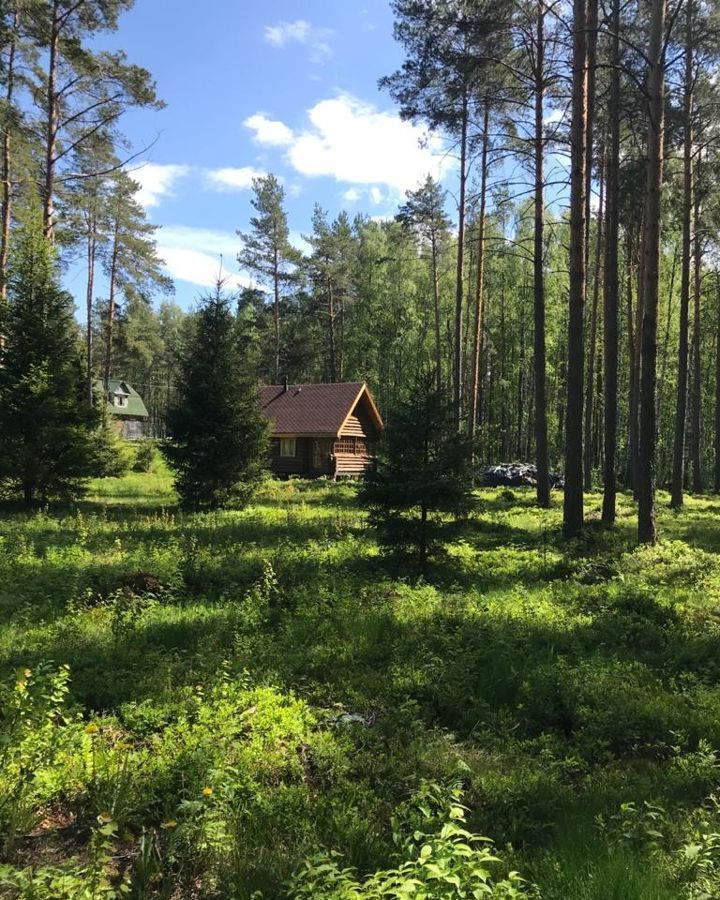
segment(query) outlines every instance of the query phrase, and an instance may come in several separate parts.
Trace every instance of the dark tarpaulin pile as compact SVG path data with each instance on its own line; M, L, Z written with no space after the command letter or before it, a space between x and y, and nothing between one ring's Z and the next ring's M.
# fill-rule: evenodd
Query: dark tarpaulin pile
M521 487L526 486L535 487L537 483L537 469L535 465L526 463L503 463L487 467L480 471L480 484L489 487ZM550 472L549 479L551 488L562 489L564 485L564 474Z

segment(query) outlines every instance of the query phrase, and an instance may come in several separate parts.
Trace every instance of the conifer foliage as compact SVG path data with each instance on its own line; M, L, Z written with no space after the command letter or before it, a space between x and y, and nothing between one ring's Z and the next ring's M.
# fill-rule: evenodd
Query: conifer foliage
M53 250L43 234L42 222L37 214L15 229L10 259L7 302L0 327L5 339L0 354L0 485L12 491L20 490L27 505L76 494L82 480L93 474L96 466L96 431L99 413L87 403L83 370L71 296L59 288Z
M267 455L268 429L260 407L257 385L251 373L251 367L241 343L229 300L219 282L214 291L204 299L196 315L196 322L181 354L177 402L170 409L168 417L168 441L163 451L176 476L175 485L184 506L194 509L212 509L228 506L241 506L248 502L262 474Z
M416 376L408 391L394 409L384 434L375 469L370 471L360 490L360 500L369 511L371 523L377 528L379 542L385 549L416 556L424 575L433 549L433 538L438 532L437 514L445 513L457 515L467 512L473 503L472 457L469 439L457 432L452 405L443 391L437 389L435 371L426 371Z

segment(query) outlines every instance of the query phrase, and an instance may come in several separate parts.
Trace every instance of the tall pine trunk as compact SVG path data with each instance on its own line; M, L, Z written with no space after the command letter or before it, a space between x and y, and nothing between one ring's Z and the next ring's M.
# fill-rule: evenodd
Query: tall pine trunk
M468 432L471 441L475 440L478 418L479 398L481 379L483 316L484 273L485 253L485 220L488 166L489 132L489 106L486 99L484 107L481 164L481 173L478 228L476 273L477 271L473 344L472 355L472 375Z
M50 240L54 240L54 205L56 148L59 119L57 88L57 74L60 32L59 3L55 0L52 4L52 17L48 53L46 113L47 117L45 125L45 167L43 193L43 224L46 237Z
M565 436L565 480L563 532L566 537L578 536L583 526L583 442L584 310L586 283L586 191L588 86L587 53L587 0L573 0L573 71L571 141L570 216L570 261L567 393Z
M693 491L700 494L705 488L702 460L702 372L701 343L701 303L702 281L702 237L699 225L700 215L700 205L699 194L696 190L695 204L694 263L693 296L693 367L691 412L692 440ZM698 155L697 167L699 173L700 159Z
M336 345L335 322L335 312L334 295L332 281L328 280L327 292L329 340L330 368L330 382L337 382L337 356Z
M665 25L666 0L652 0L650 26L649 70L647 82L648 104L647 173L642 310L640 420L638 482L638 538L640 542L655 544L657 537L655 498L657 429L656 388L658 313L660 272L661 196L664 146L664 62L663 41Z
M619 278L618 244L619 240L619 161L620 139L620 45L619 40L620 18L620 0L613 0L611 32L611 77L608 115L609 125L609 154L607 164L605 259L603 287L603 330L604 334L603 355L604 381L604 453L602 521L610 525L615 522L617 485L616 470L618 422L618 354Z
M544 153L543 132L545 77L544 68L545 46L545 12L544 0L538 0L537 9L535 67L534 77L535 85L535 121L534 144L535 180L534 203L534 245L533 268L534 294L534 359L535 433L537 480L537 502L540 507L548 508L550 504L546 369L545 314L544 253Z
M115 298L117 281L117 268L119 249L119 222L116 218L113 239L113 246L109 276L108 320L106 330L105 355L104 364L103 383L105 393L107 397L112 368L112 354L114 335L114 324L116 312Z
M97 241L96 234L97 225L95 212L91 212L88 217L87 264L86 309L86 373L88 402L92 406L94 402L94 379L93 375L94 353L93 320L93 305L95 270Z
M716 289L717 315L716 338L715 395L715 429L714 460L714 489L716 493L720 493L720 269L716 269L715 273Z
M279 280L279 258L276 239L274 243L273 256L273 300L274 322L274 353L273 358L274 384L280 383L280 355L281 333L280 297Z
M12 215L12 152L11 119L14 101L15 83L15 65L17 50L18 12L17 2L15 3L13 15L7 61L4 76L6 84L5 99L5 124L2 151L2 198L0 218L0 311L7 301L7 275ZM0 330L0 350L3 346L3 334Z
M634 248L632 245L629 232L627 252L628 263L627 274L627 303L628 333L630 337L631 351L628 357L630 390L628 416L628 446L626 476L626 486L632 490L635 499L637 499L637 479L639 436L640 372L640 353L642 314L642 250L643 242L640 235L644 225L638 224ZM633 284L636 280L637 297L633 306ZM633 257L635 261L635 271L632 265ZM635 273L637 278L632 277Z
M431 237L431 274L433 286L434 316L435 350L436 385L438 392L442 391L442 354L440 297L439 280L438 253L438 242L437 235L433 226Z
M462 410L462 358L463 352L462 335L464 260L467 162L468 112L468 97L464 95L463 100L460 126L461 130L460 143L460 171L457 250L456 261L456 286L454 336L453 383L453 409L456 429L460 431Z
M599 203L596 221L596 236L594 269L590 326L590 334L584 417L584 484L585 490L590 491L592 487L593 451L593 431L597 350L598 316L600 281L600 275L603 241L604 183L604 158L600 166L600 182Z
M692 246L693 208L693 171L692 156L693 138L692 119L693 97L693 53L692 28L693 0L687 0L686 13L684 95L683 199L680 311L677 390L671 492L671 506L676 509L682 508L684 500L685 452L688 387L688 364L690 277Z

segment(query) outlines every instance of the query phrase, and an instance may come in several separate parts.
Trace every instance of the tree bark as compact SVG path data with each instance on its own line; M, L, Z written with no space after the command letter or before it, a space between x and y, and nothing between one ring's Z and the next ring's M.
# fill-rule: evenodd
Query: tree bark
M47 84L47 114L45 144L45 172L43 196L43 221L44 233L51 242L54 238L54 200L55 178L55 162L59 112L56 85L60 29L58 4L56 0L52 5L52 15L48 55Z
M699 194L696 190L695 201L694 264L693 295L693 367L691 412L692 438L693 491L700 494L705 487L702 458L702 385L701 332L702 249L702 237L699 225L700 215L700 205ZM699 175L700 158L698 157L697 166Z
M461 423L462 391L462 327L465 227L466 183L467 177L467 152L468 106L467 96L464 94L461 116L459 206L458 219L458 229L456 265L456 289L454 335L453 384L453 406L456 430L460 431Z
M335 310L333 289L331 281L328 281L327 291L328 311L329 326L330 376L331 382L335 382L337 378L336 348L335 325Z
M605 265L603 288L603 329L604 333L603 356L604 378L604 453L602 521L607 524L615 523L617 486L616 471L618 420L618 346L619 284L618 250L619 234L619 162L620 140L620 45L619 41L620 19L620 0L613 0L612 19L611 79L608 115L609 125L609 154L607 163Z
M6 123L3 136L2 159L2 198L0 226L0 311L7 301L7 274L12 213L12 142L10 118L14 100L15 80L15 65L17 50L18 11L17 2L13 8L12 30L6 67L4 75L6 83L5 99L6 109ZM4 345L3 333L0 329L0 351Z
M655 499L657 424L656 393L657 339L660 269L661 195L663 166L664 110L664 62L663 41L665 25L666 0L652 0L650 26L649 70L647 82L648 104L647 177L644 254L643 309L641 343L641 372L638 507L638 538L640 542L655 544L657 538Z
M94 382L93 373L94 351L93 326L93 304L96 251L97 242L96 237L97 222L95 214L91 213L88 217L87 268L86 307L86 325L87 329L86 340L86 372L88 401L91 407L94 403Z
M590 491L592 487L593 449L593 427L595 392L599 296L600 280L600 272L603 242L604 182L604 159L600 167L600 174L599 203L597 217L595 254L590 329L590 334L584 417L584 486L586 491Z
M488 167L489 133L489 105L486 99L484 107L480 183L480 191L476 269L477 273L476 288L474 330L472 357L472 376L468 432L471 442L475 441L478 416L478 405L481 377L481 357L483 322L484 263L485 259L485 219Z
M587 68L587 5L585 0L573 0L573 73L571 139L570 227L568 355L565 457L565 480L563 530L565 537L574 537L580 533L583 523L583 461L582 444L583 438L584 310L586 283L586 193L588 73Z
M690 271L692 250L693 198L694 193L692 155L693 139L692 119L693 97L693 55L692 28L693 0L687 0L686 13L684 100L683 199L681 277L677 391L671 491L671 506L676 509L682 508L684 500L685 455L688 385L688 350L690 283Z
M280 352L281 330L280 305L279 276L279 264L277 244L277 238L274 243L273 256L273 293L274 315L274 380L275 384L279 384L280 380Z
M442 391L442 355L441 332L441 318L438 261L438 238L434 226L432 226L431 239L431 274L433 286L434 314L435 348L436 386L438 392Z
M637 500L637 477L639 430L640 362L640 338L642 315L642 267L641 263L642 245L640 234L643 225L638 224L633 248L632 232L628 229L627 252L627 276L626 280L627 300L627 321L629 340L629 352L628 357L630 390L628 416L628 443L625 484L633 491L633 495ZM637 298L633 307L633 292L634 274L637 274ZM635 271L633 271L633 257L635 261Z
M716 331L716 356L715 379L715 420L714 473L714 489L716 493L720 493L720 270L716 269L715 274L718 315Z
M543 508L550 507L546 366L545 321L544 244L544 138L543 129L545 82L544 62L545 50L545 11L544 0L538 0L537 11L535 68L534 76L535 86L535 121L534 144L535 179L534 206L534 245L533 268L534 292L534 361L535 431L538 505Z
M112 366L112 348L114 332L114 322L116 309L115 298L117 274L117 265L119 249L119 223L116 219L114 230L113 241L113 247L109 277L108 321L106 331L106 339L103 384L106 397L108 392Z

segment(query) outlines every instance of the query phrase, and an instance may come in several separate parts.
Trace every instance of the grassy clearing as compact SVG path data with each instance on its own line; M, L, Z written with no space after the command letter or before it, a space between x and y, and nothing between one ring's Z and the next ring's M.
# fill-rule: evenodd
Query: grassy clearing
M720 896L720 775L715 749L720 747L720 506L716 498L692 498L683 514L663 513L663 543L656 549L634 547L633 504L623 498L619 526L613 534L593 525L583 540L568 546L559 539L560 510L535 510L530 492L480 491L477 511L462 526L447 526L446 552L425 584L380 559L349 485L270 481L247 511L189 515L177 511L167 474L157 462L152 472L94 482L86 499L71 509L29 515L8 511L0 515L0 710L0 896L50 897L110 896L124 880L136 897L287 897L291 876L320 850L334 850L360 877L397 862L396 834L425 784L462 785L469 828L496 841L498 879L517 868L543 900L640 900ZM590 507L599 515L600 497L590 496Z

